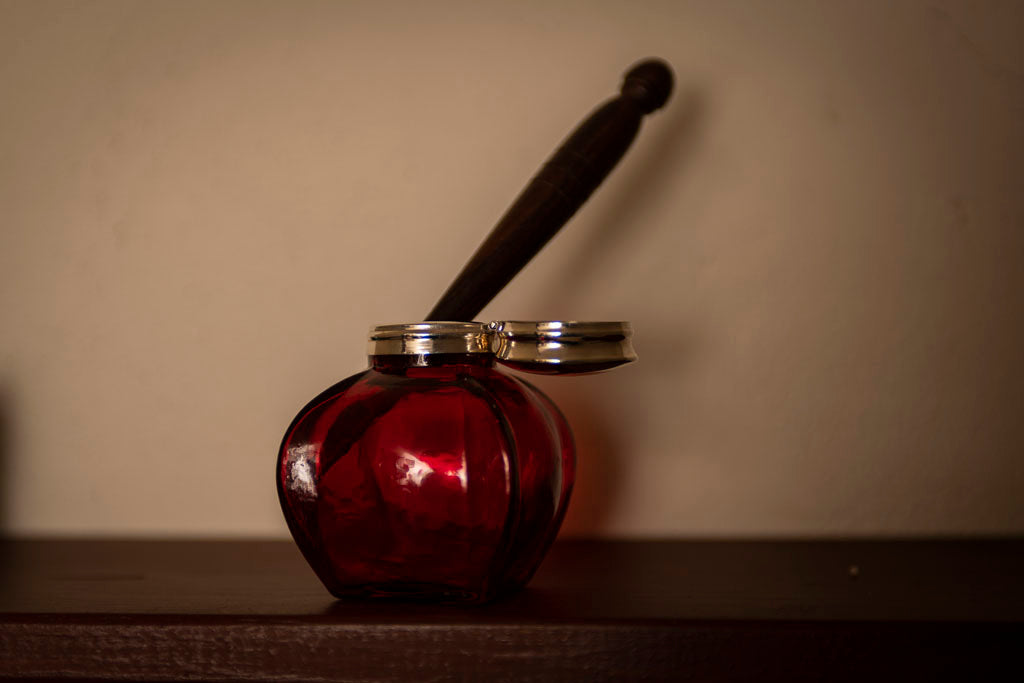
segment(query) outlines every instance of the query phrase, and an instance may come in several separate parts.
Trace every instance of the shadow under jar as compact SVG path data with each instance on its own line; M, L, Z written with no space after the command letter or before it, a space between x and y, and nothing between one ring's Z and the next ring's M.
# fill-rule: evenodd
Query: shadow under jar
M282 510L300 550L329 591L337 597L396 598L457 602L484 602L521 587L530 579L555 536L565 514L575 474L575 454L570 428L556 406L540 390L496 365L504 347L516 346L516 368L531 371L523 356L522 322L516 344L502 343L502 323L433 322L375 327L369 339L370 368L327 389L301 410L284 436L278 459L277 482ZM557 371L574 374L574 359L592 359L601 344L614 355L632 354L626 332L619 341L581 342L565 333L566 360ZM549 373L560 363L551 350L562 343L536 334L536 325L581 325L577 323L534 323L532 343L548 349L535 370Z

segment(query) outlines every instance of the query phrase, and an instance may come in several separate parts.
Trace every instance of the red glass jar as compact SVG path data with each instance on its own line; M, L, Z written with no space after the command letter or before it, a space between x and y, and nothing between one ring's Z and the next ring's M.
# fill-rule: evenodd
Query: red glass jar
M430 599L460 602L483 602L526 584L554 538L565 513L575 474L575 455L570 428L556 406L534 386L494 365L495 328L476 323L424 323L376 327L370 338L370 368L327 389L302 409L285 434L278 458L277 479L280 502L292 534L307 561L334 596Z

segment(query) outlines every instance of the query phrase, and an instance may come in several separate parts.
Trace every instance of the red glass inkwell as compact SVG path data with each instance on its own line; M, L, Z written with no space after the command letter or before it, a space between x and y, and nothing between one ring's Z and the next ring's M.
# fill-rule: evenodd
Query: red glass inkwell
M505 369L546 374L577 374L602 371L635 359L628 322L471 322L479 312L579 208L627 150L644 115L663 105L671 89L671 73L664 63L653 60L637 64L627 75L620 95L598 108L567 140L530 183L423 322L376 326L369 335L370 368L328 388L302 408L285 434L277 462L277 486L282 509L296 543L326 588L337 597L425 599L452 602L483 602L524 586L540 563L565 514L575 475L575 453L570 428L554 403L533 385Z

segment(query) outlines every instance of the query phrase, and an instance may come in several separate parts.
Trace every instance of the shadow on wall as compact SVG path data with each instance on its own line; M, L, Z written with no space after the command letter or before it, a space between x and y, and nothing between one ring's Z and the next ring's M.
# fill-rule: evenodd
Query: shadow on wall
M605 529L615 510L617 482L621 481L622 455L622 445L618 440L615 432L606 428L612 416L604 414L601 405L588 399L585 391L566 392L561 394L551 391L546 386L545 391L550 394L565 416L573 431L577 456L576 480L567 513L560 532L564 536L597 536Z
M616 404L617 399L606 391L596 391L589 384L593 378L562 378L544 384L542 388L561 409L572 429L577 453L576 481L561 536L598 537L607 535L617 514L623 482L627 479L627 470L637 466L634 454L630 452L630 426L623 423L623 414ZM632 376L629 382L634 388L630 393L637 396L646 382L657 380L653 375L668 374L675 378L684 376L695 355L696 343L684 330L667 328L654 335L645 334L639 350L644 362L618 371ZM681 408L686 401L685 391L673 402ZM675 442L682 448L682 440Z
M568 311L578 308L577 297L586 296L589 282L604 276L598 264L606 262L606 257L623 248L625 241L643 241L644 220L634 220L647 202L673 189L669 181L678 182L682 165L688 161L699 139L705 100L700 90L692 89L680 94L666 111L666 120L652 121L647 132L656 139L647 148L649 152L630 166L630 174L618 188L607 209L590 224L583 245L558 272L557 279L544 290L557 299L554 308ZM554 382L543 386L565 414L574 432L578 460L576 485L562 531L565 536L600 536L606 533L615 514L628 453L620 432L610 427L616 420L611 402L599 400L581 384L558 385ZM693 347L691 336L676 321L666 320L658 330L645 331L642 349L645 367L679 376L679 366L688 364Z

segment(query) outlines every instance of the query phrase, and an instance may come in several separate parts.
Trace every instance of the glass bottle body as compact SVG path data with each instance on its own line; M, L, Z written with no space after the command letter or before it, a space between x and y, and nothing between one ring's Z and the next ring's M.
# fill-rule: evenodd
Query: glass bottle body
M525 585L541 561L563 518L575 475L575 457L570 429L555 405L534 386L495 367L491 354L371 355L372 367L329 388L303 408L287 431L278 458L278 492L290 530L305 557L331 593L339 597L352 596L482 602Z

